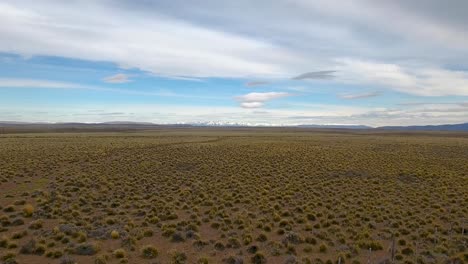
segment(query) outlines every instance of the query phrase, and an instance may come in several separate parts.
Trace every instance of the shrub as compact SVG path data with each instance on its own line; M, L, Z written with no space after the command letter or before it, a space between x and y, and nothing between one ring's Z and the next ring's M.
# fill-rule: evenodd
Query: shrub
M258 247L255 245L253 245L251 246L247 249L248 254L249 253L254 254L258 251Z
M241 245L239 241L237 240L239 239L234 238L230 238L229 237L227 246L233 248L235 248L236 249L241 247Z
M9 243L7 248L9 249L13 249L18 247L18 245L16 243L12 242L13 243Z
M92 255L96 254L99 250L99 247L95 244L88 243L84 243L79 245L74 249L74 251L73 252L78 255Z
M188 230L185 235L186 239L197 239L199 238L199 234L196 233L196 232L192 230Z
M2 210L5 212L14 212L15 211L15 207L13 205L9 205L7 206Z
M21 245L20 252L22 254L31 254L40 255L44 254L45 250L44 246L40 245L38 245L34 239L32 239L22 246Z
M264 255L260 252L258 252L251 258L251 262L254 264L262 264L266 263L266 259Z
M197 261L197 264L208 264L209 262L208 258L204 257L200 257Z
M408 247L406 249L405 247L402 251L401 250L402 254L407 255L412 255L414 253L413 249L412 249Z
M294 244L299 244L303 242L303 239L297 234L293 232L288 232L283 240L286 242Z
M184 242L185 240L183 236L180 232L174 232L176 233L172 234L171 238L171 242Z
M148 229L144 231L143 234L145 237L149 237L153 236L154 232L152 231L154 230Z
M85 232L81 231L80 231L76 233L77 241L81 243L85 242L87 239L87 234Z
M186 262L187 258L186 254L182 252L177 251L173 251L171 259L173 264L184 264Z
M310 221L315 221L316 220L316 216L312 214L307 214L307 219Z
M27 231L22 231L24 232L17 232L13 233L11 237L13 238L11 239L20 239L27 235L28 234Z
M50 251L46 253L46 256L52 258L60 258L63 254L63 252L59 250L54 250L56 251Z
M196 248L200 250L201 249L205 246L209 244L208 243L204 241L200 240L197 240L193 242L192 245Z
M102 256L97 256L94 261L94 264L106 264L107 262L107 256L101 255Z
M148 246L144 246L141 250L141 253L144 259L145 258L150 259L154 258L158 256L158 250L154 247L150 245L146 245Z
M223 243L219 242L217 242L216 244L215 242L214 248L217 250L221 251L225 249L225 247Z
M242 238L243 244L245 245L249 245L252 241L253 240L251 235L244 235Z
M267 236L264 234L260 234L256 239L256 241L260 242L264 242L267 241Z
M41 220L36 220L32 221L29 225L29 228L35 230L41 229L43 226L43 221Z
M11 223L11 225L16 226L24 225L24 223L25 223L23 219L22 219L16 218L18 219L14 219Z
M383 249L382 245L377 241L360 241L358 244L358 246L362 249L371 249L372 251L381 250Z
M311 237L309 236L305 238L305 242L308 244L314 245L318 242L317 241L314 237Z
M112 239L118 239L120 237L120 233L116 230L112 230L110 234Z
M7 248L7 247L9 243L7 238L6 237L2 237L0 240L0 248Z
M121 259L126 257L126 251L123 249L116 249L115 251L114 249L113 255L117 258Z
M18 264L18 263L15 259L16 255L12 252L10 252L6 254L1 257L1 261L2 260L4 264Z
M319 247L319 251L322 253L328 252L327 251L327 246L323 243L321 243Z
M223 261L227 264L243 264L243 261L242 257L238 256L231 256L224 260L226 261Z
M22 205L26 204L26 201L24 200L16 200L14 203L14 205Z
M31 217L34 212L34 207L30 204L26 204L23 209L23 215L26 217Z

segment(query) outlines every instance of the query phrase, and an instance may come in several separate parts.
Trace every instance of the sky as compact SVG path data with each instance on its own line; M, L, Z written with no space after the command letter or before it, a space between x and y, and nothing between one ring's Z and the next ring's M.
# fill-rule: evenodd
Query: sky
M110 122L117 121L150 122L161 124L198 123L261 125L299 125L303 124L384 126L389 125L419 125L461 123L468 122L468 5L466 0L405 0L383 1L249 0L226 1L138 0L1 0L0 5L0 121L35 122Z

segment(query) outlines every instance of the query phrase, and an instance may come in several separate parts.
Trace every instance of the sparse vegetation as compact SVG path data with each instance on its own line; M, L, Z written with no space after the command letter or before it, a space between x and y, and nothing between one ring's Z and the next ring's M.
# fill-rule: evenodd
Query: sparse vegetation
M186 132L177 130L139 133L51 134L0 136L0 256L5 263L129 263L151 262L168 263L339 263L366 263L370 257L376 264L389 262L393 246L396 261L403 263L444 263L449 260L455 263L467 262L468 209L466 205L468 198L468 135L459 133L443 136L436 133L409 134L404 137L395 133L372 134L348 132L333 133L267 129L259 129L252 133L242 130L206 130Z

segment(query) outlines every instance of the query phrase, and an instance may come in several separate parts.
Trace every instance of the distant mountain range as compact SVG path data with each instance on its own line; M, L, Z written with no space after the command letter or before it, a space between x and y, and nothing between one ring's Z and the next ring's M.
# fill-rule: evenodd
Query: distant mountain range
M390 130L400 130L421 131L468 131L468 123L464 123L460 124L452 124L438 125L416 126L386 126L377 128L377 129Z
M7 128L20 128L24 129L31 128L58 129L141 129L145 129L169 127L287 127L306 128L329 129L344 129L367 130L380 130L403 131L468 131L468 123L456 124L433 125L421 126L385 126L373 128L373 127L362 125L320 125L308 124L294 126L280 125L272 126L267 124L255 123L218 122L214 121L210 122L202 122L175 124L158 124L147 122L116 121L112 122L94 123L56 123L34 122L0 121L0 127Z
M372 127L363 125L299 125L295 127L310 128L321 128L338 129L373 129Z

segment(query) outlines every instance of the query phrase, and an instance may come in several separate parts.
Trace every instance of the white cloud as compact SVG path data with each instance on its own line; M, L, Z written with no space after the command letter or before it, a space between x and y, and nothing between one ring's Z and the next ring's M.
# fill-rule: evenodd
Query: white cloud
M157 14L145 15L114 7L105 1L86 2L80 1L63 4L53 1L46 1L36 4L26 1L7 1L0 5L0 34L2 38L0 45L0 51L17 53L27 55L50 55L98 61L112 61L124 68L136 67L163 76L212 77L269 76L283 73L288 70L282 66L285 61L295 61L294 56L289 52L270 43L225 32L205 28Z
M340 59L341 66L338 66L339 72L338 81L357 84L363 84L378 85L392 89L399 92L422 96L468 96L468 72L462 71L453 71L434 67L420 66L404 66L388 63L383 63L359 60L351 59Z
M388 87L407 93L426 96L449 95L467 95L466 86L467 73L444 69L438 65L450 64L468 67L468 32L464 23L451 23L451 18L434 16L427 4L415 4L416 8L402 0L385 3L361 0L344 3L338 0L324 1L302 0L267 2L237 1L234 5L208 0L197 3L174 1L135 2L131 1L62 1L44 0L39 3L23 0L5 0L0 5L0 52L18 53L25 56L44 55L113 62L124 68L137 68L162 76L183 76L182 78L212 77L271 78L289 78L295 73L315 69L338 70L336 74L351 78L355 82ZM418 69L406 65L408 61L417 62ZM261 17L253 10L262 10ZM466 22L462 16L457 19ZM352 58L343 61L343 57Z
M292 78L294 80L304 80L308 79L317 80L326 79L330 79L334 78L335 71L327 70L323 71L317 71L304 73L299 75Z
M112 83L126 83L132 81L129 78L129 76L125 74L120 73L118 74L114 74L116 75L109 76L103 79L105 81L103 82Z
M240 106L244 108L258 108L263 107L265 102L276 99L284 97L291 96L292 94L285 92L262 92L264 93L256 92L252 92L254 93L249 93L244 95L235 97L236 100L240 101Z
M260 108L264 106L264 103L262 102L241 102L240 105L242 108Z
M291 96L291 94L284 92L262 92L264 93L258 92L253 92L240 96L236 97L238 100L246 102L263 102L283 97L290 96Z

